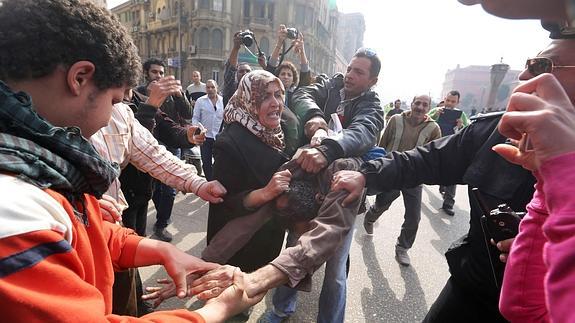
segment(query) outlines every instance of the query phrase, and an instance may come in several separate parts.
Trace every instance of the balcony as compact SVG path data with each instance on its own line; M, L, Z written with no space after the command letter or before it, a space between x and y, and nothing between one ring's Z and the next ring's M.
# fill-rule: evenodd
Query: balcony
M177 17L170 17L170 18L162 20L157 20L150 22L147 23L147 29L151 31L153 31L159 29L174 27L177 27L177 21L178 21Z
M262 29L267 30L273 26L272 20L267 18L257 17L244 17L243 22L244 26L245 26L250 29L255 30L260 30Z
M194 60L199 59L197 60L202 59L213 60L222 61L225 59L223 49L210 49L196 48L196 52L195 54L191 54L190 58Z
M224 20L227 22L231 22L231 16L229 13L225 12L217 11L206 9L199 9L191 12L190 15L191 18L200 19L205 19Z

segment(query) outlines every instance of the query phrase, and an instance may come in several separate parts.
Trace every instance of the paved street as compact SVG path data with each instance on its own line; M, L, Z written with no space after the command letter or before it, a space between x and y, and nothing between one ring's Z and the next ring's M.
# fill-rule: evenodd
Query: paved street
M443 254L451 243L467 231L469 218L466 186L458 186L454 217L447 216L442 211L438 210L442 202L437 186L425 186L423 190L422 217L418 234L414 247L409 252L412 262L411 267L402 267L394 260L394 247L403 219L403 203L401 196L380 219L376 225L373 236L366 236L362 225L363 215L358 216L351 251L351 267L348 280L346 322L420 322L448 278L448 268ZM178 194L172 217L173 222L168 229L174 236L174 242L179 248L197 256L205 246L205 234L208 205L192 194L184 195ZM313 292L300 294L297 313L287 322L315 322L317 311L317 302L323 276L321 271L314 275ZM160 267L149 267L140 271L145 286L153 285L156 279L167 276ZM175 299L161 304L163 309L184 307L192 309L199 307L199 302L193 300L179 300ZM262 302L257 305L247 322L255 322L271 304L271 291ZM150 233L155 219L155 211L151 205L149 214L148 231Z

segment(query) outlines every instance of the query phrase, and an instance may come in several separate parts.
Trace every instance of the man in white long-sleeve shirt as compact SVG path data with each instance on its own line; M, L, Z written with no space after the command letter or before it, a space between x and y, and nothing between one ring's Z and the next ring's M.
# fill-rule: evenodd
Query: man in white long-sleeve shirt
M218 133L222 124L224 107L222 96L217 94L217 83L213 80L208 80L206 83L206 95L199 98L195 103L192 121L192 125L200 125L200 124L206 128L206 141L200 146L202 162L202 167L207 180L212 180L212 159L213 155L212 151L216 136Z

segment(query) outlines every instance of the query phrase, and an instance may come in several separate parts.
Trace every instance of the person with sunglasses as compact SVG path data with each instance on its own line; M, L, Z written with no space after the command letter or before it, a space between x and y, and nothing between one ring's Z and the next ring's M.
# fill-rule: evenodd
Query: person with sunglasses
M527 60L526 69L519 77L526 82L518 87L510 99L508 111L499 126L500 132L524 143L526 133L530 143L519 147L497 146L493 148L508 160L533 171L538 180L535 194L528 207L528 213L522 220L519 232L512 246L505 273L501 295L500 310L506 318L514 322L550 321L555 322L573 322L575 315L572 305L575 295L571 287L575 279L572 262L574 246L573 241L572 183L573 177L573 152L575 148L575 134L573 130L575 123L575 58L572 54L575 49L575 38L555 40L536 57Z
M484 234L480 221L483 213L475 197L471 192L471 188L477 187L491 209L505 202L515 211L523 210L532 196L534 179L530 172L503 159L491 149L495 144L504 143L507 139L496 131L502 112L484 115L473 119L471 124L452 136L443 137L427 144L404 152L391 152L384 157L364 163L359 172L343 171L335 174L331 190L346 190L350 193L344 203L348 203L360 198L365 187L369 196L390 190L410 188L421 184L442 185L467 184L469 188L470 214L470 225L468 233L453 244L446 253L449 270L451 275L440 294L427 313L424 322L507 322L498 309L500 288L505 265L500 259L500 250L489 242L491 237Z

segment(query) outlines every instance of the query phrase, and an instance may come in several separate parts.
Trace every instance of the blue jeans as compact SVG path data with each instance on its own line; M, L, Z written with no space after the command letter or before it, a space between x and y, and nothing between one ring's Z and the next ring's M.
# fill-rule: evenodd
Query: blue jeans
M153 193L152 198L156 211L156 222L153 229L162 229L168 226L172 211L176 193L175 189L156 180L154 180L154 189ZM167 150L179 158L180 154L180 148L168 148Z
M353 236L353 226L340 246L331 258L326 262L324 279L319 300L319 308L317 320L318 323L343 323L345 318L346 296L346 282L347 276L346 269L346 265ZM292 315L295 311L297 296L297 290L284 285L277 288L274 293L272 301L273 307L273 313L278 319ZM286 247L294 245L297 238L290 232L288 235Z

